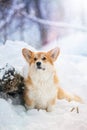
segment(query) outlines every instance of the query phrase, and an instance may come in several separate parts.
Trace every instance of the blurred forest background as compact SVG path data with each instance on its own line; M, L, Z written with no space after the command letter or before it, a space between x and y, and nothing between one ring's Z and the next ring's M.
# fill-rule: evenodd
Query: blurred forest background
M24 41L33 46L37 48L38 48L53 41L54 40L69 34L72 33L80 31L87 31L87 0L0 0L0 44L5 44L6 39L11 40L20 40Z

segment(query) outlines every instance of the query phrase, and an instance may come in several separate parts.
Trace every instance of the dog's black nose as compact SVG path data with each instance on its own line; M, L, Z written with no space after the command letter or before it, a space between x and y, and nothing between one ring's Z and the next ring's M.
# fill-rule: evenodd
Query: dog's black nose
M41 66L41 62L36 62L36 64L39 68Z

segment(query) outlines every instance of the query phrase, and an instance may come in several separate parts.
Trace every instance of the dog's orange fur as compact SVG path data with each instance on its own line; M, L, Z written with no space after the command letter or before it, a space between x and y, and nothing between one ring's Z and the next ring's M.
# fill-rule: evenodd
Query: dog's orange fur
M56 48L51 50L47 52L33 52L29 50L24 48L22 51L22 53L24 57L28 63L29 65L29 69L28 76L25 80L25 87L26 85L24 92L24 96L25 104L29 109L33 108L42 109L47 109L45 110L50 111L52 110L52 106L54 106L56 102L57 98L60 99L65 99L69 101L76 100L74 101L82 102L82 99L79 97L71 94L67 92L60 87L59 86L59 82L58 77L56 73L56 71L54 67L54 63L58 56L60 51L59 48ZM41 62L42 67L39 71L37 68L34 68L38 66L36 66L36 62ZM47 75L47 80L46 78Z

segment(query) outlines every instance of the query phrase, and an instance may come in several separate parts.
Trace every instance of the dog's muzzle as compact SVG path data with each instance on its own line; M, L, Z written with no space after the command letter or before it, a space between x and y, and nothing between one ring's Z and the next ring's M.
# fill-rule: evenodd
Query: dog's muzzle
M38 69L41 69L41 62L36 62L36 65Z
M46 69L41 66L42 63L39 61L37 62L36 63L37 69L41 69L44 70Z

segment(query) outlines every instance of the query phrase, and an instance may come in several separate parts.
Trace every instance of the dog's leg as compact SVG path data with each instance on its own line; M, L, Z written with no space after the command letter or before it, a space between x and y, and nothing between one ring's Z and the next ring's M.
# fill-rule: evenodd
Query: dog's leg
M53 109L56 103L56 98L57 100L56 96L55 98L51 100L48 102L46 111L49 112L51 112Z
M29 102L25 101L25 105L26 109L31 109L35 108L35 105L33 101L31 100L32 101L28 100L28 101Z
M26 95L24 96L25 106L27 109L31 109L35 108L35 102Z
M81 102L83 102L81 98L79 96L71 94L67 92L60 87L58 89L58 96L57 94L58 99L65 99L70 102L70 101L74 100L75 101L83 103Z

